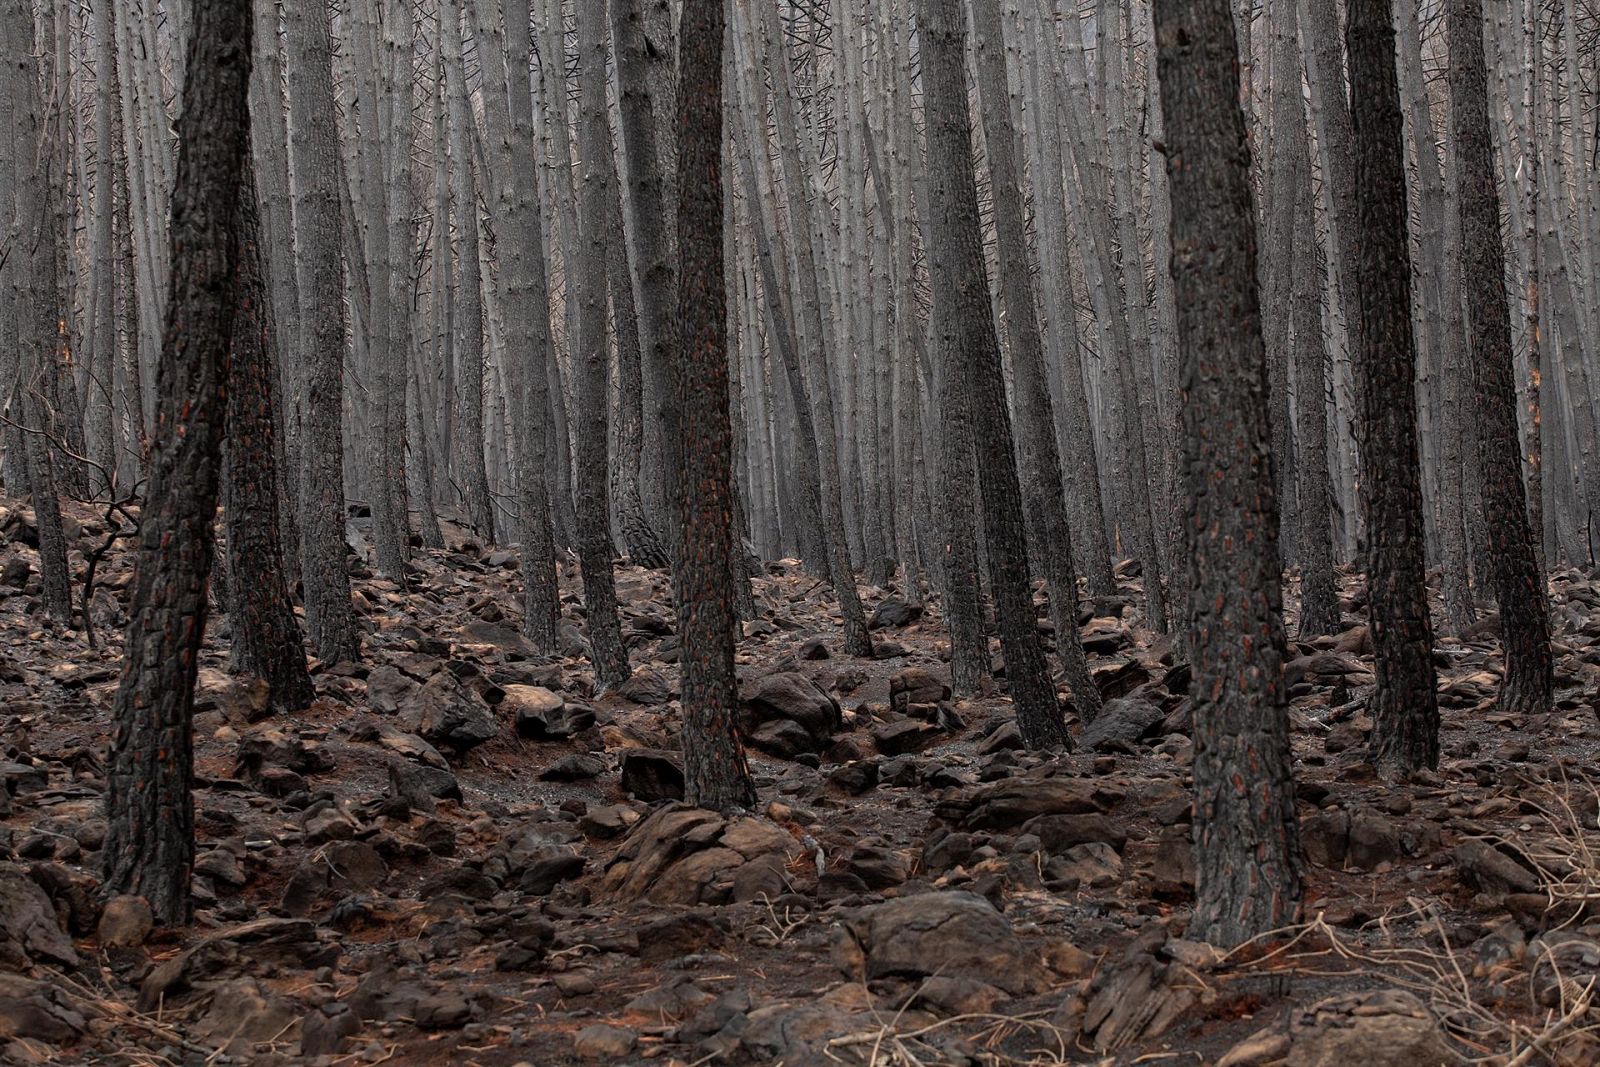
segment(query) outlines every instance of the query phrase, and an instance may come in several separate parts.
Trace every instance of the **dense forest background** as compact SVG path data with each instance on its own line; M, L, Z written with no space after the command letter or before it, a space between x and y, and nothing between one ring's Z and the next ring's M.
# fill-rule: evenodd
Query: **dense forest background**
M431 1040L489 1061L1027 1063L1116 1055L1254 1064L1593 1063L1600 1029L1594 759L1600 481L1600 8L1569 0L0 0L0 534L0 1035L0 1059L106 1062L428 1061Z

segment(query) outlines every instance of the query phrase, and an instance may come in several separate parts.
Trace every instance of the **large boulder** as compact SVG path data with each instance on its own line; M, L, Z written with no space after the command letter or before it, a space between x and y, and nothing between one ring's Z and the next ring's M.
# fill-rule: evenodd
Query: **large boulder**
M1106 701L1101 710L1083 730L1080 741L1081 748L1092 750L1133 744L1151 736L1166 718L1166 714L1155 702L1139 697L1125 697Z
M64 989L52 983L0 972L0 1040L13 1039L48 1042L53 1045L71 1044L83 1035L88 1026L87 1014L94 1012L89 1004L69 995ZM0 1061L9 1062L4 1046L0 1044Z
M762 748L765 738L772 737L774 742L762 750L783 757L793 756L796 747L809 738L809 745L801 751L819 752L824 749L832 737L842 726L842 712L838 701L805 675L791 671L766 675L756 680L742 693L743 727L753 747ZM800 730L761 731L768 723L794 723Z
M48 895L19 866L0 864L0 964L24 970L33 962L50 963L76 968L79 959L70 938L63 929Z
M431 743L461 753L494 737L498 730L495 714L448 673L441 672L403 699L398 714L398 721L402 727Z
M1013 828L1039 816L1062 814L1089 814L1103 811L1106 807L1093 782L1083 779L1057 778L1008 778L1001 781L978 786L941 798L934 811L941 818L970 830Z
M804 850L798 841L774 823L752 817L726 819L712 812L670 803L633 827L607 870L602 885L602 894L617 901L647 900L659 904L720 904L756 900L764 894L774 898L786 891L787 882L793 879L784 868Z
M1354 1063L1366 1067L1452 1067L1463 1060L1447 1043L1437 1020L1417 996L1404 990L1392 989L1339 995L1296 1012L1290 1019L1290 1049L1282 1062L1287 1067L1345 1067Z
M917 894L862 908L846 916L834 943L834 957L843 972L869 981L888 978L921 979L933 976L974 981L1014 994L1037 992L1043 986L1041 966L1013 932L1010 924L985 897L962 890Z

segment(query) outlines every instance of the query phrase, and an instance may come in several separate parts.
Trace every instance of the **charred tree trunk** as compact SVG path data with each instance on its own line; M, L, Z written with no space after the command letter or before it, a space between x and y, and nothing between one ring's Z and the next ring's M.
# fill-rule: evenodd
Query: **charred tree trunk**
M1185 479L1189 494L1190 620L1194 668L1194 834L1198 889L1190 935L1229 947L1297 919L1301 899L1300 859L1282 668L1284 651L1274 475L1270 447L1267 370L1258 293L1254 218L1244 117L1239 106L1238 57L1230 0L1155 0L1154 11L1172 207L1172 260L1183 405Z
M1505 266L1490 128L1481 0L1451 0L1448 10L1449 76L1458 170L1458 207L1461 216L1464 290L1476 407L1479 476L1488 544L1488 564L1501 613L1506 670L1498 700L1501 710L1523 714L1545 714L1551 710L1553 671L1549 613L1543 576L1539 568L1523 484L1517 422L1510 318L1504 286Z
M171 216L172 281L158 378L158 415L151 455L151 483L144 508L121 680L116 695L108 779L104 885L109 892L146 896L159 922L180 926L190 918L189 884L194 854L192 712L198 656L205 629L225 417L228 365L236 312L239 189L248 147L247 85L250 66L251 13L249 0L196 0L182 113L178 125L180 149Z
M298 364L305 368L304 426L301 445L302 573L307 630L314 653L325 664L359 659L360 649L346 564L345 493L343 466L343 373L347 350L340 252L339 160L332 73L332 40L327 5L320 0L286 0L286 57L296 76L290 79L288 132L290 139L300 328Z
M737 725L738 695L734 664L735 633L734 572L740 558L734 544L727 345L727 310L723 237L722 140L723 0L686 0L683 9L677 124L679 282L673 400L679 413L675 455L675 501L681 535L673 571L681 642L686 798L690 804L722 811L752 808L757 800Z
M1349 0L1346 32L1350 67L1357 182L1359 348L1357 364L1363 493L1368 534L1369 615L1375 654L1376 687L1370 703L1374 716L1373 749L1376 762L1407 772L1439 764L1439 720L1427 594L1422 490L1417 428L1416 373L1417 353L1411 315L1411 264L1402 129L1391 0Z
M239 191L236 281L237 301L227 384L226 445L223 487L232 625L231 660L236 671L266 681L271 705L286 711L301 711L316 698L308 671L303 640L295 618L284 567L284 551L279 532L279 476L277 466L275 372L278 333L266 281L254 171L248 167Z
M966 18L957 0L921 0L918 10L923 37L923 68L927 94L929 159L937 161L930 179L931 230L929 234L934 303L943 307L945 374L971 395L973 431L982 444L976 449L987 556L1008 682L1022 738L1030 750L1072 747L1039 640L1023 525L1022 498L993 311L984 264L965 77Z

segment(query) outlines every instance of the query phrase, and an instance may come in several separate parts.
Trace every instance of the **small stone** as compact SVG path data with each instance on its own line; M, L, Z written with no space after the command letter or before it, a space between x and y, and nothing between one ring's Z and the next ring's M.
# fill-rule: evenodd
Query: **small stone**
M142 945L154 928L153 912L145 898L138 896L122 895L110 899L103 908L97 929L97 935L102 944L108 947L128 948Z
M633 1029L602 1024L596 1024L580 1030L574 1037L574 1051L581 1058L588 1060L616 1061L632 1052L637 1043L637 1034Z

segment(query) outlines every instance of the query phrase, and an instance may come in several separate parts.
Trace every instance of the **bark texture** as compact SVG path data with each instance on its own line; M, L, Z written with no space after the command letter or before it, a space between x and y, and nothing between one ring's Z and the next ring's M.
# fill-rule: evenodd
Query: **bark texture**
M1505 266L1490 128L1481 0L1451 0L1448 11L1449 77L1458 169L1458 202L1464 258L1463 278L1478 439L1478 466L1488 547L1487 562L1501 615L1506 671L1497 702L1502 710L1523 714L1549 713L1554 683L1548 603L1523 488L1516 407L1510 316L1504 286Z
M1154 18L1172 205L1172 257L1183 420L1190 591L1189 613L1195 674L1193 716L1197 897L1190 935L1229 947L1297 919L1301 899L1300 856L1288 740L1276 503L1268 408L1268 379L1259 300L1249 152L1238 90L1238 48L1229 0L1155 0Z
M142 519L130 620L115 705L108 778L104 884L109 893L146 896L159 922L172 925L187 923L194 850L192 718L195 677L207 616L207 591L212 565L228 369L236 309L239 189L248 147L247 86L251 60L251 16L249 0L196 0L182 114L178 126L180 148L172 208L171 285L158 379L158 414L151 452L151 480Z
M236 671L266 681L272 706L289 712L305 709L315 698L300 630L295 618L284 567L284 552L280 531L275 369L278 334L267 287L255 180L249 168L239 188L235 318L227 383L226 446L223 486L230 599L232 665Z
M673 401L678 411L678 439L674 442L676 505L681 537L673 569L681 643L686 799L690 804L722 811L753 808L757 798L737 726L738 694L733 659L737 621L733 589L735 566L727 350L728 336L723 237L722 140L723 0L684 0L677 117L677 236L681 264L677 302L678 346L673 365Z
M921 0L918 9L923 36L923 69L927 94L929 159L939 161L930 177L931 230L929 234L934 301L948 310L940 316L946 376L971 395L972 426L982 445L976 452L988 563L1008 681L1023 741L1031 749L1072 747L1039 640L1023 525L1022 497L993 310L985 272L965 79L966 18L957 0Z

